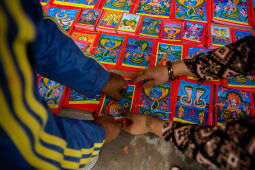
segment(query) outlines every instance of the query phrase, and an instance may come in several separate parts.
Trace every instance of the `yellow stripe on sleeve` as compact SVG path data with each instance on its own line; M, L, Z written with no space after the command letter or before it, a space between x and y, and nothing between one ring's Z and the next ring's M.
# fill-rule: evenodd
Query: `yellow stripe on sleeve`
M17 61L25 80L25 97L28 104L31 109L42 119L43 123L43 127L41 127L39 123L26 109L23 102L23 95L19 77L13 63L11 55L5 42L6 38L6 27L2 34L0 42L2 43L0 52L1 52L3 57L3 61L6 71L9 82L8 83L10 89L12 100L16 102L14 102L14 108L15 112L21 121L30 129L33 134L35 141L34 145L37 152L42 155L53 160L66 164L62 154L56 151L47 148L40 143L40 139L47 143L60 147L64 149L64 153L66 153L70 156L78 157L77 156L81 157L84 151L90 151L90 149L86 149L81 151L72 149L66 148L66 141L61 138L55 136L47 133L43 129L47 122L48 121L47 112L43 105L37 101L33 93L33 86L32 70L29 63L27 59L26 43L33 41L35 34L35 30L32 24L28 18L23 12L21 8L20 0L15 0L11 1L7 0L5 2L11 14L17 23L19 27L18 31L18 36L15 40L13 46L14 51L17 58ZM7 24L2 22L1 27ZM3 15L0 17L3 18Z

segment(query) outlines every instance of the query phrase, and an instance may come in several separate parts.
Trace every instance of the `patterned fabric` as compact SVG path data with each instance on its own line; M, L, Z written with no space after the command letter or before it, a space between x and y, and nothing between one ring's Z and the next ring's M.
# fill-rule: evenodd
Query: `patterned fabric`
M185 124L178 122L169 122L165 124L163 128L163 132L162 136L168 141L174 144L181 151L187 156L196 160L200 163L208 166L214 169L255 169L255 162L253 161L255 157L255 119L242 119L238 121L228 121L225 125L220 127L204 126L197 125Z
M201 83L205 81L219 79L224 78L228 78L241 75L254 75L255 71L255 36L251 37L251 36L240 40L235 43L216 49L212 51L200 54L190 59L184 59L185 64L190 71L195 75L199 83Z

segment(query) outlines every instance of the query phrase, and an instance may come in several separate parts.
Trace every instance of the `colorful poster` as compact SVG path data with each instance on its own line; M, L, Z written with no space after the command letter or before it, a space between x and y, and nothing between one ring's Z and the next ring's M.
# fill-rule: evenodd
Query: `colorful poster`
M236 87L254 87L255 89L255 83L254 76L238 76L236 77L227 79L227 82L229 86Z
M224 27L211 25L211 39L212 45L217 46L222 46L227 45L231 43L230 36L230 31L229 27Z
M109 114L113 116L115 120L118 120L124 118L124 114L130 111L133 104L133 97L135 89L135 86L133 85L129 85L128 88L127 92L124 95L122 100L118 101L116 101L108 97L104 97L102 106L99 113L101 117L103 115Z
M236 23L247 25L249 24L248 21L248 13L247 4L247 0L214 0L213 17L215 19Z
M203 34L204 25L188 22L186 22L183 34L183 37L181 38L188 40L198 42L202 42Z
M252 32L250 32L238 30L234 30L234 42L235 42L245 37L246 36L252 36L255 34Z
M182 25L181 23L170 23L164 22L163 28L162 39L162 40L177 41L181 41L181 37Z
M94 53L94 57L99 61L102 63L112 64L115 65L119 56L122 46L124 39L124 37L122 36L117 36L102 34L97 45Z
M152 53L153 41L146 40L140 39L129 38L128 41L124 55L123 59L122 66L127 66L139 68L144 68L149 67L150 59Z
M46 101L50 108L58 108L60 103L60 101L62 97L64 89L64 85L62 85L54 81L48 79L44 77L42 77L39 83L38 88L40 89L38 89L40 96L42 99L42 100Z
M182 60L183 56L183 46L181 45L177 45L162 43L158 43L157 53L156 60L156 65L166 65L166 62L170 60L173 62L180 61Z
M190 20L203 22L207 22L207 7L206 0L176 0L175 7L175 18L187 20Z
M138 7L137 14L142 14L152 16L167 18L169 18L170 14L171 2L171 0L166 0L162 1L158 0L140 0L139 6Z
M88 53L89 53L90 50L94 42L96 35L94 34L89 34L77 32L73 32L72 35L72 37L77 39L79 40L86 41L90 43L85 52Z
M73 89L72 89L70 94L69 103L70 104L99 104L100 102L101 95L97 95L94 97L93 98L87 97L84 95L80 93Z
M50 0L40 0L41 5L43 5L43 6L47 4L49 1Z
M119 31L134 32L132 33L136 32L139 22L141 16L139 15L124 13L119 26L118 29Z
M83 50L81 51L87 50L88 44L86 43L84 43L77 41L74 42Z
M64 30L67 31L69 30L77 15L78 11L78 10L73 9L69 9L61 8L50 7L48 13L49 14L53 16Z
M146 17L144 17L144 18L141 29L140 34L141 35L143 35L153 37L157 37L159 36L160 28L162 21L161 19L157 19Z
M122 13L120 12L110 11L106 11L102 17L101 21L99 25L100 28L114 29L113 30L117 28L115 27L117 27L122 15Z
M169 83L165 83L165 84L159 86L147 88L143 88L139 105L139 113L140 113L148 115L152 114L153 115L158 116L158 118L162 119L169 120L170 104L170 85Z
M250 92L238 90L236 89L229 89L219 86L218 89L218 106L217 121L219 125L223 124L226 120L237 120L241 118L250 117L252 112L251 111L250 96Z
M197 55L203 53L211 51L212 50L201 48L189 46L188 49L188 58L192 58Z
M190 82L182 80L181 79L175 109L174 120L189 123L194 123L198 124L207 125L208 120L209 108L211 92L211 86L209 85L199 85L195 83Z
M70 6L78 7L87 8L93 8L96 4L99 1L97 0L54 0L54 2L52 3L56 4Z
M100 10L90 9L84 9L83 13L82 13L81 17L78 22L78 24L83 25L91 26L95 26L95 25L100 13Z
M106 0L104 5L103 8L103 9L114 10L126 12L129 12L132 4L133 3L132 0Z

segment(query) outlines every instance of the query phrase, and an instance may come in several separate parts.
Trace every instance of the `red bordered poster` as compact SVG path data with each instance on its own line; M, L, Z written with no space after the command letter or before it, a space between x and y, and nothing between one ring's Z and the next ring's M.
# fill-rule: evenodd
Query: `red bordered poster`
M212 21L214 21L216 23L222 24L230 26L236 26L247 27L251 27L252 24L250 12L251 11L251 7L250 2L245 0L246 1L240 0L242 1L228 1L212 0Z
M99 33L94 43L93 48L90 52L93 56L98 61L104 66L107 68L114 69L116 69L121 59L122 54L124 45L125 43L125 36L119 36L115 34L109 34Z
M152 17L165 18L169 19L170 17L170 12L172 11L173 7L173 1L169 0L162 1L146 0L148 1L142 0L137 0L135 4L133 4L134 7L132 13L134 13L140 15L148 16Z
M249 117L253 117L255 116L254 105L254 93L249 92L230 88L226 88L221 86L217 86L216 89L216 102L217 104L215 108L216 108L216 114L215 121L219 126L224 124L226 120L237 120L241 118Z
M166 65L166 62L169 61L176 62L180 61L184 59L185 50L184 45L181 45L172 43L158 42L156 46L155 45L156 53L155 64L154 66L160 65L162 66Z
M215 48L224 46L232 43L232 39L231 36L232 36L231 32L231 28L226 26L216 25L212 24L208 26L208 45L210 49L215 49Z
M232 78L226 79L222 79L221 82L222 80L222 85L226 87L235 89L244 90L252 92L255 92L255 76L237 76Z
M95 8L99 7L99 6L101 2L101 0L93 0L95 1L87 0L78 1L76 0L53 0L51 1L53 4L62 5L74 7L87 8Z
M63 29L64 30L69 34L73 28L75 23L76 23L80 15L81 9L79 8L75 8L67 6L54 5L50 4L50 5L48 4L45 9L45 12L52 16L59 24Z
M161 28L160 40L168 42L173 42L179 44L182 42L182 31L183 33L184 24L183 22L179 22L167 20L163 20L163 24Z
M63 104L66 93L67 87L49 79L41 76L42 77L38 77L38 91L40 96L48 105L51 110L54 114L58 114L60 111Z
M92 98L87 97L76 91L72 89L68 88L65 100L63 106L64 107L68 107L80 109L89 111L94 112L99 104L100 103L101 95L97 95L94 97L90 97Z
M80 39L73 38L73 39L77 45L81 48L81 50L85 52L87 49L88 51L88 49L90 45L90 43L86 41L78 40Z
M233 28L231 29L232 33L232 41L233 43L239 40L240 39L244 38L246 36L253 36L255 35L255 31L244 30Z
M142 38L137 38L133 36L129 36L125 42L123 46L123 53L119 63L118 69L126 71L138 72L139 71L149 67L154 66L155 60L155 47L154 49L155 44L156 44L154 40L150 39Z
M185 21L184 28L182 32L182 41L186 43L194 43L198 45L205 46L207 43L206 35L207 33L207 25L202 23L196 22L191 22Z
M102 14L102 10L96 9L83 9L81 12L81 14L77 21L77 23L75 25L75 29L90 31L96 32L94 31L96 31L96 27L100 19Z
M122 16L121 20L116 30L118 32L116 33L123 34L136 35L139 29L141 22L141 20L142 16L134 14L124 13Z
M253 27L255 27L255 0L250 0L250 6L251 4L250 10L251 8L250 13L251 11L251 16Z
M123 13L123 12L116 11L104 10L103 15L102 13L101 18L97 25L96 30L99 31L112 33L116 33L116 29L117 29L122 17Z
M205 0L207 1L195 1L196 5L193 4L194 1L190 1L176 0L177 1L172 1L173 5L173 9L171 13L171 18L179 19L183 20L203 23L207 23L210 24L211 22L211 1Z
M130 82L131 78L132 77L124 77L124 78L128 84L128 89L126 93L124 95L122 100L118 101L116 101L110 98L103 95L102 96L99 106L98 106L95 114L95 118L108 114L112 115L116 121L124 119L124 114L130 111L133 112L134 110L134 106L136 102L136 98L135 96L137 88L138 87Z
M171 114L171 109L173 102L173 93L174 89L173 82L169 83L170 82L167 82L163 84L158 86L146 88L142 88L141 82L140 84L136 94L135 95L137 99L137 100L134 112L147 115L152 115L156 116L161 119L166 120L172 120L171 118L172 112Z
M120 0L102 0L101 5L100 3L99 9L109 10L112 11L116 11L123 12L132 13L132 12L134 9L135 5L132 5L136 3L136 0L118 1Z
M88 31L74 30L75 29L71 30L70 34L73 39L75 39L83 41L89 42L89 46L87 48L85 52L89 53L93 46L94 42L95 41L97 36L100 33L86 32Z
M158 39L162 31L161 32L163 21L162 19L153 17L143 16L142 19L142 21L138 30L137 35L139 37L150 38L154 39Z
M178 81L177 79L175 86L174 99L175 103L173 105L173 120L182 122L187 123L199 124L204 125L213 125L213 104L214 86L210 83L206 82L199 85L198 84L196 80L179 79Z

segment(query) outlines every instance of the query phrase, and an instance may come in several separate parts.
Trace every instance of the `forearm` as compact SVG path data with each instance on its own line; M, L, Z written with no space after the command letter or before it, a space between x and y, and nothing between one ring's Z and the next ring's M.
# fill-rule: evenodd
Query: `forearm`
M108 81L109 79L109 75L108 71L103 68L95 59L88 54L84 55L84 54L71 38L62 31L60 27L53 20L51 16L45 15L43 20L39 26L40 28L35 42L33 43L36 60L37 67L40 74L53 80L68 86L90 97L94 96L100 93Z
M194 76L192 77L196 76L189 70L185 64L185 62L183 61L178 61L180 62L176 62L172 64L174 76Z
M220 79L225 78L229 78L242 75L245 76L250 75L254 75L255 71L255 36L251 37L247 37L238 41L237 42L205 53L200 54L190 59L185 59L184 61L187 68L193 73L200 83L204 82L204 81Z

